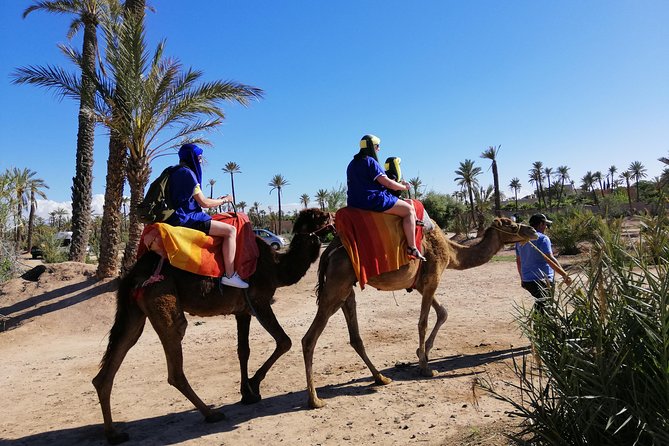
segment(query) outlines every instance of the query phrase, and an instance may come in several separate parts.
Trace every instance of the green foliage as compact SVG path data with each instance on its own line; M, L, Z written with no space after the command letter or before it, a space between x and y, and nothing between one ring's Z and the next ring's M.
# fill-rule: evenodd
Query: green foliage
M669 261L669 239L666 226L662 226L666 236L659 240L660 262L650 264L644 248L629 250L621 236L620 229L603 229L594 247L592 259L579 280L547 301L544 314L522 310L520 318L522 329L529 338L539 362L540 374L525 359L513 363L519 382L510 384L522 393L520 401L494 394L515 406L515 414L525 419L523 429L512 438L522 444L575 445L669 445L669 309ZM485 386L494 392L488 382Z
M438 193L430 190L422 199L423 204L430 217L436 222L439 227L451 230L458 226L458 215L466 214L467 210L464 204L456 200L450 195Z
M0 284L12 278L16 275L17 257L18 257L14 248L14 244L9 241L0 241Z
M577 209L573 209L555 218L550 230L550 238L552 243L561 254L571 255L580 253L579 243L583 241L590 241L594 240L595 234L602 224L601 218L596 216L592 212Z

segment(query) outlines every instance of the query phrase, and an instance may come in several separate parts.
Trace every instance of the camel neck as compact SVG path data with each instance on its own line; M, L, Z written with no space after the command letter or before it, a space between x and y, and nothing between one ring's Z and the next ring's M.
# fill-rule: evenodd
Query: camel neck
M453 247L454 257L449 264L449 268L462 270L476 267L488 262L499 250L503 246L499 238L499 234L492 228L488 228L480 242L474 245L468 246L453 243Z

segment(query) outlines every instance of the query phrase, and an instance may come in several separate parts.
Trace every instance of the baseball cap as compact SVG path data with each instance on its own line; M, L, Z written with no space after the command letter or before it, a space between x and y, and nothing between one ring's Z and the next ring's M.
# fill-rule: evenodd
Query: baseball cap
M550 226L553 222L547 218L544 214L540 213L539 213L532 215L529 220L529 224L534 227L540 223L543 222Z

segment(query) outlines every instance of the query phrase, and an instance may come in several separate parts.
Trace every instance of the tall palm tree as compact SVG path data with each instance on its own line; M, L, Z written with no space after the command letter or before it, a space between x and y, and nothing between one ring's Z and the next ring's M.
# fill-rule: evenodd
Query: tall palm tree
M515 207L516 213L518 210L518 192L521 190L522 186L520 179L516 177L513 177L509 184L509 188L514 192L515 202Z
M234 173L241 173L241 167L237 163L230 161L232 162L228 162L222 170L226 173L229 173L231 178L231 190L233 199L233 203L236 203L235 189L234 184Z
M29 251L32 246L33 227L34 227L35 214L37 207L37 197L46 199L47 197L43 189L48 189L49 187L42 178L34 178L30 177L27 183L27 188L30 194L30 209L28 223L28 228L26 246Z
M529 181L534 184L536 188L537 198L537 202L539 210L543 209L542 208L543 198L543 182L544 178L543 169L543 163L540 161L535 161L533 165L529 172Z
M552 209L552 191L553 193L551 186L551 177L553 173L553 169L550 167L545 167L543 170L544 177L547 181L547 190L545 196L547 196L548 200L546 204L548 209Z
M632 173L628 170L621 172L620 177L625 180L627 194L630 213L633 212L633 208L631 195L631 191L630 180L632 177Z
M310 201L310 196L307 194L305 193L300 196L300 201L303 205L305 209L309 207L308 206Z
M269 184L267 185L271 187L270 191L270 195L273 190L277 189L278 205L278 232L281 232L282 218L281 198L282 188L290 183L280 174L275 174Z
M638 202L640 201L639 190L639 183L641 178L645 178L647 175L645 166L639 161L633 161L628 168L632 175L635 179L636 183L636 190L637 194L636 201Z
M36 173L26 168L21 169L14 167L10 174L10 185L12 193L14 206L16 206L14 215L15 233L15 248L17 251L20 249L23 236L23 219L22 215L24 206L28 204L29 198L29 182Z
M62 230L64 225L64 220L68 213L67 212L64 208L57 208L54 212L57 228L58 232Z
M569 167L562 165L557 168L556 178L560 185L559 195L558 196L558 208L560 208L564 192L564 188L565 182L570 179L569 174Z
M210 186L210 199L214 198L213 197L213 187L216 182L216 180L214 179L210 179L208 182Z
M245 211L246 206L247 208L247 204L245 201L241 201L238 203L236 203L236 205L240 210L243 214Z
M422 195L420 188L421 188L423 184L419 177L413 177L415 178L411 178L408 182L413 190L413 198L416 199L420 199Z
M460 167L454 172L457 176L454 181L456 181L459 186L466 188L469 196L470 204L470 208L473 224L476 224L476 219L473 195L473 189L478 186L478 181L476 177L481 174L481 167L474 167L474 162L467 158L464 162L460 162Z
M324 189L319 189L316 194L316 199L318 203L321 210L325 211L328 198L328 191Z
M481 158L487 159L491 160L491 166L493 175L494 187L494 195L495 207L494 212L496 216L501 216L501 210L500 187L499 182L497 161L496 157L502 145L497 146L490 146L481 154Z
M81 262L84 260L90 234L92 191L95 118L90 111L94 108L96 86L94 78L98 52L97 27L101 19L106 1L100 0L42 0L28 7L23 14L24 18L34 11L44 11L55 14L65 14L73 16L67 36L70 40L83 26L83 36L80 68L81 68L78 96L79 103L75 174L72 189L72 238L69 255L69 260ZM31 83L47 87L50 85L39 82L41 71L59 70L53 67L30 67L19 69L15 76L14 83ZM73 53L68 49L61 46L62 50Z
M604 189L602 181L602 173L599 171L597 171L592 174L593 182L594 185L596 183L599 184L601 196L604 198Z
M610 182L609 184L611 189L613 189L616 187L616 183L615 174L617 172L617 168L615 165L611 165L608 169L607 179L610 175Z

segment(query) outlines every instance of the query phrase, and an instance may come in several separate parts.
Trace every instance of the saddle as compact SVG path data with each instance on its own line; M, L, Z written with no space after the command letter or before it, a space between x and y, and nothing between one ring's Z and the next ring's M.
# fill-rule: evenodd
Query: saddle
M390 271L394 271L409 263L411 259L406 254L407 244L402 225L402 218L392 215L350 207L338 209L335 216L336 229L341 241L349 256L361 289L363 289L370 278ZM411 200L416 211L417 219L423 221L425 216L424 208L421 202L417 200ZM422 247L423 226L416 225L416 242L418 247Z
M220 277L224 272L223 260L221 249L222 237L212 237L200 231L184 227L173 226L165 223L155 223L145 226L142 234L138 251L137 259L150 250L155 252L170 262L171 266L200 275L212 277ZM234 214L215 214L212 219L233 225L236 229L236 247L235 270L243 280L255 273L259 252L252 226L246 214L242 213Z

